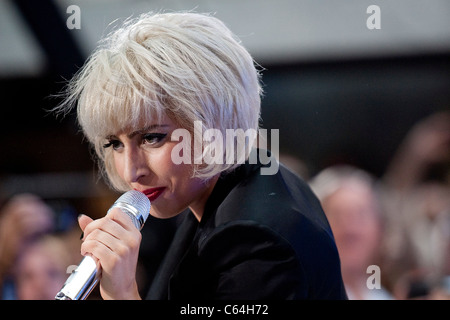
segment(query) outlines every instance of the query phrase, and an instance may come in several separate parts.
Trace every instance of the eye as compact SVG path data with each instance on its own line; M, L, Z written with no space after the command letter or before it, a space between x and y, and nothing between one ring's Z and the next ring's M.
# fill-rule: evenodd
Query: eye
M143 135L143 142L149 144L153 145L157 145L158 143L162 142L167 135L166 133L150 133Z
M115 149L116 151L122 147L123 147L123 145L119 140L115 139L110 139L107 143L103 145L103 148L108 149L106 148L112 147L114 151Z

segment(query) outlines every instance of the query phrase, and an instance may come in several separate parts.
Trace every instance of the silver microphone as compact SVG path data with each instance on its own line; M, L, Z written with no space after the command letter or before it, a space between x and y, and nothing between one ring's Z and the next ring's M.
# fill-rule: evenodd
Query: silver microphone
M84 300L87 298L98 282L100 273L97 267L95 260L89 256L85 256L81 262L68 278L60 291L55 295L55 300ZM148 218L151 205L149 199L142 193L138 191L132 190L125 193L115 201L115 202L108 211L115 207L119 208L130 217L136 227L141 230L147 218Z

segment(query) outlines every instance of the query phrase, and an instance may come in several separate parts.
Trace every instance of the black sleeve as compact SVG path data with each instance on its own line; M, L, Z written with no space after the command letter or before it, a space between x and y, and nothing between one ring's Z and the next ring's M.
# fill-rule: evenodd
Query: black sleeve
M303 299L307 297L308 285L304 271L298 258L288 242L270 229L251 221L240 221L227 224L218 228L214 232L199 243L199 256L206 264L212 268L211 273L216 278L210 280L216 287L212 291L216 293L212 299L234 300L238 299L259 300L264 299L268 300L285 299Z

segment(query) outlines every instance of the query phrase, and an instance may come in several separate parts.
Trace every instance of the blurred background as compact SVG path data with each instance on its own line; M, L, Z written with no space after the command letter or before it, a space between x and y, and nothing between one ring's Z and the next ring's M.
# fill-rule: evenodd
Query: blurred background
M0 0L0 210L5 209L15 195L30 193L40 198L52 211L52 229L61 232L76 230L76 217L80 212L94 217L101 217L117 196L105 186L98 176L91 152L72 115L59 119L49 112L59 101L56 96L65 84L82 65L103 35L109 30L111 22L150 11L169 11L188 10L213 13L241 38L244 45L263 68L264 97L262 101L262 128L279 129L281 159L306 180L310 181L325 169L344 164L362 170L391 192L381 192L383 215L392 216L391 211L402 212L396 199L386 199L386 195L401 194L398 198L405 199L404 190L414 195L420 182L437 182L442 200L425 224L447 225L449 208L450 148L448 113L450 109L450 2L446 0L338 0L228 0L128 0ZM445 137L435 147L440 151L439 159L424 160L433 150L421 158L410 149L416 127L424 128L428 118L428 128L439 128ZM447 226L439 245L439 275L431 280L448 282L450 249ZM374 4L380 7L380 29L370 29L367 24L373 12L367 13L368 7ZM412 217L405 217L399 222L384 222L395 239ZM69 29L67 23L75 12L66 10L74 4L80 9L79 28ZM429 293L432 285L424 280L417 285L420 293ZM387 276L382 278L391 293L399 276L389 281ZM411 239L411 246L423 247L421 252L429 251L423 242ZM416 260L412 265L415 273L427 273ZM444 115L433 122L429 119L437 114ZM398 298L407 298L409 294L397 293ZM403 246L397 243L396 252L402 251ZM72 247L77 248L80 242L76 238ZM169 239L173 229L163 233ZM401 255L389 253L399 261ZM443 212L444 220L436 219ZM420 254L412 253L417 261Z

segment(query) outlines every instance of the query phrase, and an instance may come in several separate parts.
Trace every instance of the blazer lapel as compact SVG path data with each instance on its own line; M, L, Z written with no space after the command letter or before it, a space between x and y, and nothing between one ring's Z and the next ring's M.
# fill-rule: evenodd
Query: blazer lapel
M168 286L171 277L191 245L198 226L198 222L192 213L189 212L179 227L169 248L157 272L148 292L146 299L151 300L167 300L169 292L168 293L169 284Z

